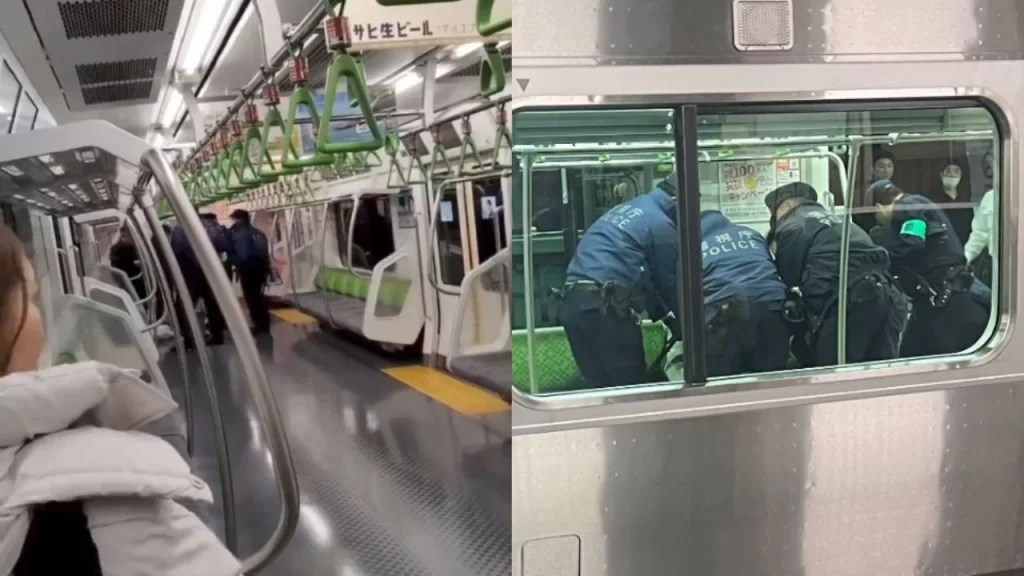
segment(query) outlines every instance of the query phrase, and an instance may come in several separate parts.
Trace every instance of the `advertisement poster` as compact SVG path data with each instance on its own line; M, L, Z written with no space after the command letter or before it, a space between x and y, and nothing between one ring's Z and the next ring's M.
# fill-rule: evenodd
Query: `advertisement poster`
M364 122L355 123L362 112L358 105L350 106L347 93L337 93L335 97L332 115L351 117L351 119L332 123L328 141L333 143L366 141L370 139L369 126ZM299 125L297 130L300 141L300 156L308 156L314 154L316 147L316 134L319 128L308 123ZM323 90L315 90L312 94L318 116L322 116L325 102L325 95ZM309 110L305 107L300 107L295 114L297 118L306 119L310 117ZM383 130L394 130L391 120L378 120Z
M734 222L760 222L769 219L770 213L765 204L765 196L779 186L800 180L800 168L798 159L768 159L734 162L721 163L721 212Z
M397 196L397 209L398 227L401 229L416 228L416 219L413 198L411 192L403 191Z

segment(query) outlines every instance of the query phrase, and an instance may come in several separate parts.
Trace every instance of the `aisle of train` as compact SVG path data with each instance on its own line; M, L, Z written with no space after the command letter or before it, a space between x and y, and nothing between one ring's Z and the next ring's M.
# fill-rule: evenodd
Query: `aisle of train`
M385 356L370 347L326 333L294 310L277 310L271 334L257 341L283 419L299 479L302 501L298 529L285 551L268 569L267 574L335 574L347 576L475 576L504 575L510 572L511 503L510 406L491 394L420 365ZM250 554L269 538L280 507L269 454L264 448L254 404L246 391L238 358L230 344L212 348L212 364L228 440L236 504L239 555ZM194 467L199 477L219 487L209 405L205 393L193 394L196 428ZM222 527L219 505L202 510L211 524ZM169 382L180 382L169 362Z

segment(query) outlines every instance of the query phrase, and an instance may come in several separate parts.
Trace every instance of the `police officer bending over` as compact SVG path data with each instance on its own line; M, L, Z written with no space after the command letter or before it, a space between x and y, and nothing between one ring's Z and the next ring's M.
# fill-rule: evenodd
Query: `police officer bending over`
M871 234L887 248L891 256L893 272L912 300L912 313L900 354L905 357L955 353L965 351L980 339L988 324L989 310L970 296L970 289L974 280L968 272L963 247L945 212L925 197L906 193L889 181L880 181L872 185L877 218L885 233Z
M774 245L776 262L781 278L790 290L791 302L787 304L787 317L795 323L794 354L803 366L830 366L838 363L838 310L842 224L836 220L816 201L817 193L811 186L797 182L777 188L766 197L766 204L772 212L769 243ZM906 297L889 275L889 257L885 249L875 245L865 231L851 223L849 236L848 283L846 335L846 360L850 363L897 358L900 335L906 323L907 311Z
M668 306L677 302L676 277L679 239L676 222L675 181L673 174L652 191L610 209L585 232L567 269L562 322L576 363L591 387L619 386L643 383L649 380L640 325L641 313L655 320L662 319L673 309Z
M709 377L754 372L767 372L785 369L789 355L789 327L783 315L786 288L779 276L763 237L752 229L731 223L721 212L712 210L701 213L703 280L703 288L707 329L707 368Z

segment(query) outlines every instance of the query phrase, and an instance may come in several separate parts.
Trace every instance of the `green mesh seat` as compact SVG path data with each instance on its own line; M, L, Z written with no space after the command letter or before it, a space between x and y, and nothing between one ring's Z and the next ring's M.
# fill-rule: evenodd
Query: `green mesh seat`
M534 336L535 370L537 393L542 394L584 389L589 388L579 371L562 327L536 328ZM512 332L512 373L513 385L521 391L530 393L527 342L527 334L525 330L517 330ZM648 365L653 364L661 353L668 337L667 327L660 323L644 322L642 328L645 357Z
M318 292L299 295L297 299L300 308L323 321L333 320L334 324L351 330L358 333L362 331L364 312L372 278L354 273L350 270L325 267L321 267L313 282ZM379 316L391 316L399 314L404 305L410 289L411 280L391 275L384 275L381 281L375 314Z

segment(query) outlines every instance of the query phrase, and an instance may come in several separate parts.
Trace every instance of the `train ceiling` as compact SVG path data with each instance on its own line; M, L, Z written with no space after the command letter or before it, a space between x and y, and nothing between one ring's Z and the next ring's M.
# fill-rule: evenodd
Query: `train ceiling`
M57 80L62 88L69 111L84 111L91 108L132 103L154 102L158 98L181 13L184 0L24 0Z

